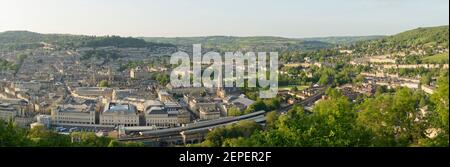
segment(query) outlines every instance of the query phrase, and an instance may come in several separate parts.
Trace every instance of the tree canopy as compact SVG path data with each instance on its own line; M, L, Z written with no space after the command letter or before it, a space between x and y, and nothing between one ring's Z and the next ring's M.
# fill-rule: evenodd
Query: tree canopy
M241 128L218 128L209 133L207 139L199 146L275 146L279 147L308 146L321 147L325 146L344 147L390 146L394 147L401 146L441 146L448 147L448 106L448 75L443 75L439 80L438 91L430 97L419 91L414 91L408 88L398 88L395 92L385 91L377 91L374 97L368 98L360 103L352 103L336 89L330 89L326 92L327 98L319 101L314 107L311 113L305 112L302 106L296 105L285 114L280 115L273 112L266 114L267 124L263 131L256 128L247 128L248 132L244 134L240 133ZM430 136L431 131L437 132L435 136ZM259 102L260 106L264 104Z

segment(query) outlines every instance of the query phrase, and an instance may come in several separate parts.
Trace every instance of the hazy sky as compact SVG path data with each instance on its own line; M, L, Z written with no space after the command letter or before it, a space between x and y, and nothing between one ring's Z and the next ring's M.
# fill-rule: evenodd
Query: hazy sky
M10 30L26 30L43 33L62 33L96 35L151 36L196 36L219 35L248 36L260 36L309 37L355 35L382 35L393 34L418 27L445 25L449 25L449 0L443 0L307 0L168 0L14 0L0 0L0 32Z

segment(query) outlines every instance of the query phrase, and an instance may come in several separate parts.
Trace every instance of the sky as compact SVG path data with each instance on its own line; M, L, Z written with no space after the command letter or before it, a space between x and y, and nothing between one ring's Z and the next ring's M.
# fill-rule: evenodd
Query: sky
M42 33L55 33L93 35L114 35L139 37L143 36L152 37L176 37L222 35L231 36L277 36L297 38L310 37L343 36L382 35L390 35L419 27L449 25L449 0L443 0L307 0L168 0L13 0L0 0L0 32L11 30L25 30Z

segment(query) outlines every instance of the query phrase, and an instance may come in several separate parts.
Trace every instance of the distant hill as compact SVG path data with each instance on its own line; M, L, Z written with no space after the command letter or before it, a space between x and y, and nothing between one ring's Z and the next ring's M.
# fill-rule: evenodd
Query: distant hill
M309 41L317 41L329 43L334 44L344 45L351 44L358 42L370 40L380 39L385 37L387 36L383 36L377 35L379 36L342 36L326 37L308 38L301 38L302 40Z
M222 36L209 36L205 37L177 37L173 38L155 37L141 37L145 40L151 42L169 43L177 45L188 46L192 46L192 44L202 44L202 47L207 48L213 48L223 50L251 50L256 51L267 50L271 51L280 50L290 50L303 49L307 50L325 48L333 46L333 45L325 42L315 41L307 41L300 39L294 39L278 37L263 36L251 37L244 37Z
M35 33L36 32L22 31L7 31L5 32L1 32L0 35L0 43L9 43L28 42L33 42L42 41L43 37L43 34Z
M415 54L419 54L423 56L430 56L447 51L448 51L449 37L449 27L447 24L446 26L428 27L422 28L418 28L393 35L378 39L366 41L358 42L349 48L356 50L357 53L361 53L361 55L377 55L389 53L405 53L406 55Z
M113 36L105 36L101 37L80 35L56 34L43 34L26 31L9 31L0 33L0 49L6 49L17 50L30 48L41 47L40 41L56 45L65 48L73 48L86 46L95 47L111 46L124 47L192 47L192 44L202 44L202 48L216 49L220 51L233 51L237 50L250 51L279 51L302 50L313 50L327 48L331 48L339 44L349 44L362 51L370 51L387 52L407 48L432 48L430 46L438 46L448 48L448 43L449 27L447 26L420 28L403 32L392 36L355 36L308 38L299 39L267 36L244 37L222 36L192 37L177 37L173 38L155 37L143 37L137 38Z
M49 44L57 45L57 47L67 48L86 47L102 47L106 46L127 47L134 47L138 48L145 47L177 47L171 44L166 44L147 42L141 39L126 37L127 38L116 36L100 36L102 37L79 35L57 34L42 34L33 32L25 31L8 31L0 33L0 48L6 49L17 50L40 47L42 42L51 43Z
M448 48L449 34L449 27L447 24L446 26L430 27L423 28L419 28L407 31L391 36L382 39L381 42L384 42L388 44L395 45L399 45L408 47L415 46L421 46L419 45L427 46L425 45L435 46L439 45L440 46L447 46Z
M104 37L98 37L89 41L87 41L85 45L82 46L93 47L99 47L114 46L120 48L124 48L131 47L135 48L154 47L176 47L175 45L171 44L164 43L146 42L145 40L136 38L128 37L111 36L108 36Z
M91 40L95 37L78 35L56 34L42 34L33 32L25 31L8 31L0 33L0 48L6 49L17 50L40 47L41 46L40 42L44 42L53 44L58 45L61 47L73 47L81 45L86 41Z

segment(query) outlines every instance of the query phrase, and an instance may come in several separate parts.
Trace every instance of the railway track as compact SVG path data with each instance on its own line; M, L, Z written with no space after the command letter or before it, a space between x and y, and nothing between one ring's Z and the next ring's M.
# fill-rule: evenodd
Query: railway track
M262 120L261 118L267 111L258 111L252 113L235 117L230 117L214 120L202 122L192 123L182 127L155 130L147 131L143 131L139 132L140 136L136 137L130 137L117 139L120 141L132 141L153 140L157 140L161 138L174 138L179 136L183 132L191 131L189 132L195 131L201 129L208 129L223 126L234 123L244 120ZM304 106L309 105L313 103L317 100L321 98L325 91L323 89L317 93L307 98L301 102L296 104ZM285 112L291 109L295 104L290 104L277 111L281 112Z

